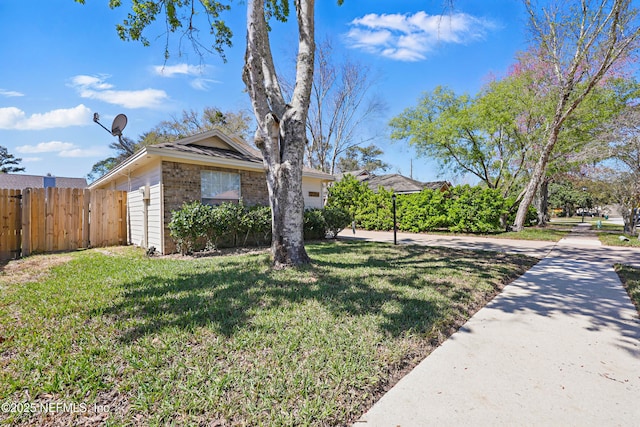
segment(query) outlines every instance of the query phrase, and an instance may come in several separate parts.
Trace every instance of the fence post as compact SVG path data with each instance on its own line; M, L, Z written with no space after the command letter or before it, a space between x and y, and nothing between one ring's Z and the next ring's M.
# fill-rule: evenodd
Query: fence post
M22 193L22 202L21 225L21 254L23 257L31 255L31 196L32 188L25 188Z
M90 212L90 190L86 189L82 189L82 194L82 245L84 248L88 248L90 243L89 237L90 235L90 222L89 218Z

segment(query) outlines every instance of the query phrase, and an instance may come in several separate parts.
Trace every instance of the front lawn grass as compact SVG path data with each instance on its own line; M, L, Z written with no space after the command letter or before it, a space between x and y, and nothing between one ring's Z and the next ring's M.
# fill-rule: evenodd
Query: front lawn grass
M615 269L630 297L637 309L640 315L640 269L635 268L628 266L619 264L615 265Z
M599 239L603 245L611 246L632 247L640 247L640 241L637 236L630 236L625 234L621 232L601 232L597 234ZM620 236L624 236L629 240L620 240Z
M387 389L508 283L538 261L524 256L362 242L325 242L310 244L307 249L314 262L310 267L272 271L267 253L199 258L147 258L141 250L130 248L95 249L69 254L29 258L6 265L0 273L0 386L0 423L31 425L69 425L82 423L108 425L344 425L354 422ZM57 411L42 412L53 404Z
M530 226L532 227L525 227L521 232L504 232L491 237L499 238L521 240L529 240L548 241L557 242L570 233L570 230L556 227L550 224L544 227Z

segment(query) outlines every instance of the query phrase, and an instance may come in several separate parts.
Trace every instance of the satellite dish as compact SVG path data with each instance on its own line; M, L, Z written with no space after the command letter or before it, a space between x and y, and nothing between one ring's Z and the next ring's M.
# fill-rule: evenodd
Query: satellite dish
M126 126L127 124L127 119L126 115L122 114L118 114L115 118L112 124L112 128L111 132L113 136L117 136L120 137L122 136L122 132Z

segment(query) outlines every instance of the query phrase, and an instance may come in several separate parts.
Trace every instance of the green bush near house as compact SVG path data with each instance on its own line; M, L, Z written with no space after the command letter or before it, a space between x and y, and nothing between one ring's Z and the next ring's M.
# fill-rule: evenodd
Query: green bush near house
M345 210L341 208L337 207L325 207L322 211L324 218L326 226L326 234L332 238L336 238L339 232L345 228L351 223L351 219L349 213Z
M170 233L175 242L178 249L182 254L190 253L204 249L212 237L211 223L212 211L212 207L196 201L197 202L185 203L180 210L172 212L172 218L169 227Z
M448 222L448 214L446 200L447 194L439 191L423 191L413 195L402 196L398 198L397 214L399 230L415 232L441 230L447 228Z
M218 206L205 205L198 201L183 204L180 210L172 211L172 219L169 225L170 232L180 253L185 254L224 247L244 247L242 246L269 244L271 237L271 209L266 206L256 206L248 207L241 201L237 203L224 203ZM322 209L311 209L304 212L304 238L310 240L324 239L329 236L333 238L350 223L351 219L347 211L337 207L329 207Z
M507 201L497 190L488 188L472 187L467 185L455 187L451 190L448 199L448 227L449 231L457 232L486 233L497 231L502 229L500 219L502 216L507 214Z
M396 212L398 230L414 232L445 231L472 233L489 233L503 231L512 201L503 197L497 190L466 185L455 187L445 192L426 189L418 193L396 195ZM357 227L369 230L389 231L393 229L393 211L392 192L380 187L375 194L365 183L359 182L347 174L343 180L333 185L329 190L327 206L337 207L349 212ZM529 213L535 218L535 209Z
M326 222L323 215L321 209L312 209L304 211L304 240L312 240L321 239L325 237L326 233Z

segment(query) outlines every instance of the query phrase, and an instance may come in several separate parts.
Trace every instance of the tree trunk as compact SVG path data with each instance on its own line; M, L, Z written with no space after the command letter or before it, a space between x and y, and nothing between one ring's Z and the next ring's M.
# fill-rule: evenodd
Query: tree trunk
M537 212L538 218L538 226L546 226L549 219L548 212L548 188L550 180L549 178L545 178L541 183L538 193L538 197L536 205Z
M272 214L272 240L271 249L274 268L281 268L309 263L310 259L304 247L303 226L304 220L304 201L302 189L302 169L305 141L305 122L293 118L280 123L280 144L288 149L284 150L281 162L271 165L266 165L267 184Z
M247 45L243 78L250 96L258 127L255 136L255 143L262 153L272 214L272 243L271 247L274 267L279 268L304 264L311 262L304 247L303 234L304 202L302 190L302 173L306 140L306 125L313 79L315 45L314 38L314 0L298 0L294 1L299 35L295 86L289 102L285 101L276 73L269 41L269 29L265 17L264 0L249 0L247 19Z
M545 175L550 155L557 141L561 123L553 126L540 157L535 167L531 178L525 190L525 192L516 214L515 222L513 228L514 231L522 231L524 227L529 206L530 206L539 187ZM558 123L557 118L554 122Z

